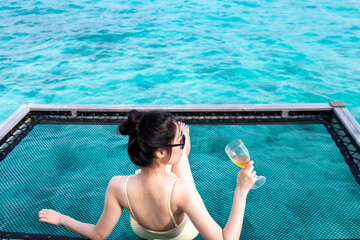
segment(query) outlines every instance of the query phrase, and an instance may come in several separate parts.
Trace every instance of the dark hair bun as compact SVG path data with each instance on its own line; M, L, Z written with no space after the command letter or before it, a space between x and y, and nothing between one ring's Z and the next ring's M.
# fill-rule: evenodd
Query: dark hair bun
M164 160L165 164L171 157L172 151L172 147L169 146L175 138L178 126L175 121L175 120L171 114L165 112L155 111L138 113L135 109L129 112L127 119L120 124L118 128L119 132L123 135L129 135L128 148L129 157L134 164L141 167L147 167L152 165L156 156L155 154L156 150L160 148L166 151L167 156Z
M121 123L118 128L119 132L123 135L130 135L137 134L139 131L139 126L141 121L143 117L143 115L137 111L135 110L133 110L129 112L129 114L127 120Z

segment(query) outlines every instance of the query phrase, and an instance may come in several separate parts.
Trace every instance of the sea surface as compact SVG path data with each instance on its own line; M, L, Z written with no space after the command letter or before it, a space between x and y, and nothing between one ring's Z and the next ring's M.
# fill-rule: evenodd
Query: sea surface
M309 1L269 0L265 1L203 0L140 1L136 0L119 1L99 0L57 1L12 1L2 0L0 6L0 123L24 103L59 104L229 104L276 103L315 103L339 100L344 102L356 119L360 121L360 1L354 0L323 0Z

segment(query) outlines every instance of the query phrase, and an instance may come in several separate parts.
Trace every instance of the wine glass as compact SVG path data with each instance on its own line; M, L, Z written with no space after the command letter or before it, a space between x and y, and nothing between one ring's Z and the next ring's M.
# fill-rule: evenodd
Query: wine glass
M233 163L242 168L246 167L247 165L250 161L250 155L247 148L246 148L244 143L239 139L237 139L230 142L230 143L226 145L225 150L227 154L232 161ZM265 183L266 179L264 176L257 176L257 181L256 181L251 189L256 189L260 187Z

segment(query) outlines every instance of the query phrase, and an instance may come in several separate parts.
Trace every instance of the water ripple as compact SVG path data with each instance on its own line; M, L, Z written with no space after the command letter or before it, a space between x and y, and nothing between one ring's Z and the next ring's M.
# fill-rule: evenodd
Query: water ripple
M109 104L174 104L277 103L326 102L332 100L343 100L356 118L360 121L360 71L360 50L359 3L349 0L332 2L320 0L311 2L275 1L185 1L160 2L92 0L63 2L33 1L20 1L4 2L0 8L0 107L0 121L4 120L24 102L68 104Z

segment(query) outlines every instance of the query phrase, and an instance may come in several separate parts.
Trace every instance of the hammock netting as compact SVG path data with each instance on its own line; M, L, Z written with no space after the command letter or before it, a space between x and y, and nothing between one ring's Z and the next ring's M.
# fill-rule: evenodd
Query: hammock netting
M230 213L238 168L228 158L224 150L226 144L236 138L242 139L249 151L258 175L263 175L268 179L262 188L250 191L247 201L241 239L360 239L359 149L352 141L350 136L333 115L307 113L301 118L297 116L290 121L277 117L226 116L219 117L209 113L207 117L174 113L176 117L190 124L190 133L192 146L189 158L196 185L210 214L221 227L225 226ZM65 113L52 113L46 116L42 113L30 113L7 137L6 141L1 142L0 183L0 239L73 239L81 237L62 227L38 222L37 212L44 208L53 209L81 221L95 224L102 213L107 184L113 176L133 174L136 168L130 160L127 151L128 137L118 134L116 124L122 121L126 113L111 116L95 114L84 114L84 118L75 120ZM129 226L129 212L125 210L108 239L138 239ZM200 235L196 239L203 239Z

